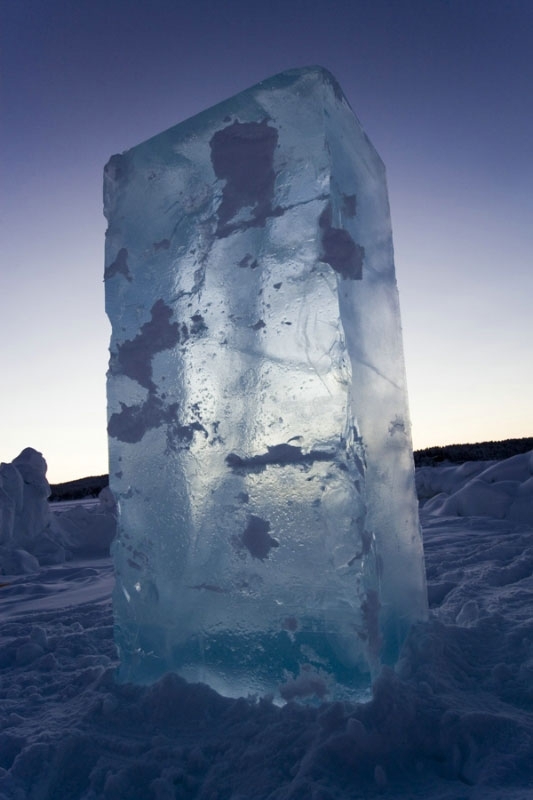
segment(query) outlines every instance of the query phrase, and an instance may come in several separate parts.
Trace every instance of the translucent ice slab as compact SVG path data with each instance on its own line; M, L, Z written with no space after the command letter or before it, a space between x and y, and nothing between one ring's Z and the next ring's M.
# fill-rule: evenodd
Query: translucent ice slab
M113 550L117 579L114 604L121 679L147 683L170 669L229 695L272 693L276 697L357 697L368 688L371 674L382 661L393 662L410 623L426 616L424 568L415 492L398 302L384 167L333 77L320 67L284 72L110 160L105 172L105 213L109 223L106 250L106 308L113 327L108 382L110 483L119 505L119 534Z

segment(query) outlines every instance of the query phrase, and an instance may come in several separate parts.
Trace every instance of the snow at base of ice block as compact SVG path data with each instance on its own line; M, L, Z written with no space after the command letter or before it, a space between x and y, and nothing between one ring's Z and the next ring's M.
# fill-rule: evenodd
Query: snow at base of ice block
M423 513L431 612L430 622L413 626L394 672L386 667L376 682L370 703L325 703L314 709L290 701L281 709L270 702L224 698L203 685L189 683L170 673L149 687L118 684L114 679L117 658L112 636L111 561L91 559L2 582L0 661L0 797L17 800L33 797L119 800L228 796L258 800L386 798L390 800L529 800L533 778L533 668L531 631L533 527L488 517L448 518ZM479 464L434 469L436 489L445 470L447 486L460 486ZM516 467L503 461L497 475L510 475ZM422 469L425 487L430 485L428 470ZM489 485L498 494L498 481Z
M228 694L279 692L279 687L311 675L318 694L349 697L365 689L380 660L393 662L410 623L426 617L424 567L416 504L398 303L384 168L333 77L319 67L284 72L110 160L105 178L106 248L106 307L113 327L108 385L110 484L119 506L119 536L113 552L117 576L114 606L123 680L150 681L171 668L192 680L205 680Z

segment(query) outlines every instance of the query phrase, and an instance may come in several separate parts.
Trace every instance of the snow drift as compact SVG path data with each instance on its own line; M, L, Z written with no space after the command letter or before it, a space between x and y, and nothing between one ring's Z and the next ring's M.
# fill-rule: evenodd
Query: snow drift
M425 512L441 516L474 516L491 517L518 522L530 523L533 518L533 451L506 459L502 462L469 462L460 466L424 467L418 469L416 475L417 491Z

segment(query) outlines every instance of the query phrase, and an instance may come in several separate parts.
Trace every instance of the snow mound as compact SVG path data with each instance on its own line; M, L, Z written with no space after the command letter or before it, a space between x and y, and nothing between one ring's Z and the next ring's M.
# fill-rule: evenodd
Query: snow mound
M457 467L424 467L417 470L417 488L424 512L439 516L482 516L528 524L533 521L533 451L514 456L501 462L470 462Z

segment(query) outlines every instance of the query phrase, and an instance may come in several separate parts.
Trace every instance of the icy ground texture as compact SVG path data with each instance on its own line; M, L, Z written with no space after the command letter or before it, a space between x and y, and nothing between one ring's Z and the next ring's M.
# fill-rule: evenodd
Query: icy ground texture
M98 503L92 503L90 508L79 505L64 508L59 516L51 509L47 501L50 494L50 487L46 478L47 464L42 454L28 446L10 463L0 463L0 575L38 572L41 565L59 564L75 556L83 555L89 549L91 553L107 553L112 539L116 532L114 501L108 489L102 490Z
M317 709L290 702L281 709L270 702L222 698L206 686L189 684L170 674L149 687L117 684L111 601L112 567L109 557L43 568L40 574L2 579L0 614L0 800L370 800L531 800L533 793L533 497L531 493L529 524L486 516L457 518L422 513L431 610L429 621L413 627L394 672L386 667L375 683L373 699L367 704L327 703ZM471 466L445 468L447 485L459 490ZM496 482L488 490L499 494Z
M123 679L148 682L171 668L190 680L202 680L231 697L258 691L342 696L369 684L369 667L394 660L409 624L426 616L423 556L417 515L398 303L384 167L331 75L318 67L282 73L109 161L105 181L105 213L109 222L106 251L106 306L113 328L108 388L111 487L120 507L119 538L113 552L118 581L113 603Z

